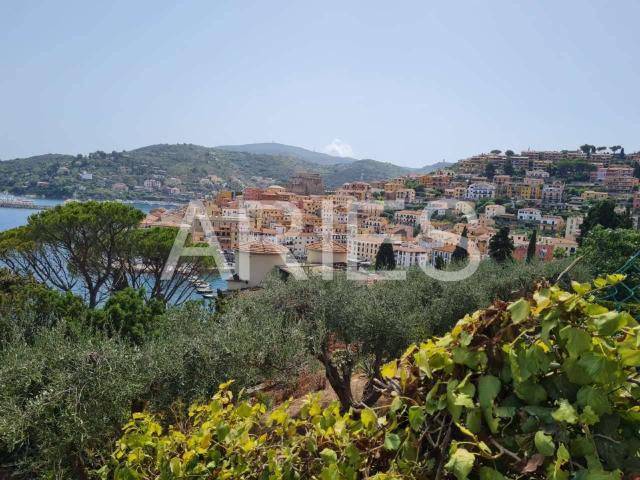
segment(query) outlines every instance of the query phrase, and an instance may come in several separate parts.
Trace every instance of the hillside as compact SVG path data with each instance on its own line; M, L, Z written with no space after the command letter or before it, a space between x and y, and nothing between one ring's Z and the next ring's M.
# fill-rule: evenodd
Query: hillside
M0 162L0 191L6 190L18 195L31 194L62 198L74 197L89 198L155 199L166 198L169 194L178 199L184 199L224 189L240 190L248 186L267 186L275 183L285 184L292 175L303 171L321 173L328 188L334 188L345 182L357 180L371 181L412 173L423 173L432 170L436 166L413 169L374 160L349 160L345 163L333 164L321 164L293 154L297 148L273 144L275 151L279 149L287 154L254 153L186 144L158 144L127 151L109 153L97 151L87 155L72 155L50 154ZM144 188L145 181L155 181L160 183L152 188ZM307 157L315 152L299 149ZM93 178L80 178L85 171ZM113 189L114 184L118 184L119 192ZM170 191L171 186L180 190ZM327 157L338 158L322 154L316 154Z
M215 147L218 149L230 151L251 153L256 154L263 154L285 156L293 157L321 165L331 165L351 163L357 159L346 157L339 157L298 147L273 142L271 143L257 143L241 145L228 145Z

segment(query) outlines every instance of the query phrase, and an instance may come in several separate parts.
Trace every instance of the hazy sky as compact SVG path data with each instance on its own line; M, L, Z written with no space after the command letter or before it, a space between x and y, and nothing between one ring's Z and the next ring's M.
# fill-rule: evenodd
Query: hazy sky
M0 159L46 153L81 153L129 149L155 143L194 143L208 146L273 141L413 166L457 159L490 149L573 148L585 142L600 145L622 144L630 152L640 148L640 38L638 28L640 1L532 1L332 1L138 1L51 1L3 0L0 4Z

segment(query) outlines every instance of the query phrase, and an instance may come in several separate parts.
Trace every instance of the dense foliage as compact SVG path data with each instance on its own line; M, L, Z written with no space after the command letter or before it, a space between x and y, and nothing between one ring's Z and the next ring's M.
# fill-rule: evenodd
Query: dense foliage
M443 478L496 480L513 477L596 480L615 479L640 470L640 374L640 327L629 314L609 310L593 302L595 290L618 283L620 276L610 276L590 284L573 282L573 292L564 291L556 286L539 288L530 299L522 298L510 304L498 302L490 308L464 317L448 334L409 347L400 358L383 365L378 386L388 395L376 407L342 412L337 403L323 409L316 398L309 398L296 415L287 403L269 411L262 401L240 398L235 404L227 382L209 403L193 404L187 416L165 429L161 419L149 413L138 413L127 423L110 461L99 470L102 478L127 479L145 478L342 479L369 478Z
M0 233L0 261L15 272L25 275L32 275L38 280L61 291L79 293L85 298L89 307L93 308L104 302L113 292L129 287L136 289L144 288L149 297L163 302L183 303L195 290L188 277L195 275L202 278L208 276L215 264L211 257L181 257L178 266L167 280L162 278L163 269L176 239L177 229L159 228L140 229L138 224L143 217L143 213L129 205L116 202L103 202L89 201L68 203L30 216L26 225Z
M331 282L316 277L305 281L271 279L262 290L239 296L227 305L228 310L221 320L224 324L234 324L239 341L227 348L244 352L247 369L277 365L276 372L285 377L299 366L319 361L324 368L327 380L340 399L343 409L375 402L379 395L370 388L379 375L381 364L397 355L409 344L434 333L443 333L468 312L485 307L497 299L507 300L531 292L537 281L558 275L570 262L566 261L524 264L510 262L503 264L485 260L473 276L458 282L440 282L415 269L409 270L405 281L384 281L368 286L338 274ZM355 398L350 386L351 376L357 368L363 368L369 381L362 398ZM265 355L261 344L271 345L272 340L276 345L267 352L277 351L278 342L290 349L290 354ZM588 273L577 267L571 274L582 282L590 277Z
M120 427L132 413L146 407L169 421L183 411L183 405L212 396L218 384L233 377L238 388L255 386L267 381L281 389L294 389L299 375L321 369L341 393L346 407L373 404L380 394L370 387L366 397L355 397L344 378L363 369L374 386L383 363L400 354L407 345L434 333L442 333L467 312L489 305L494 299L506 299L529 293L537 279L554 277L568 265L569 261L546 264L482 263L477 274L462 282L446 283L433 280L419 271L409 271L407 281L383 282L367 287L339 277L330 283L319 279L283 282L273 279L262 290L226 297L219 303L222 313L215 314L197 304L187 303L158 316L153 303L143 302L137 290L124 289L98 309L88 309L81 299L70 293L61 293L29 279L5 271L0 277L0 390L0 476L8 472L19 478L49 477L58 478L80 477L103 461ZM586 278L579 265L571 274L578 279Z
M619 228L617 229L605 228L600 225L595 225L583 239L580 250L580 255L584 256L583 261L597 274L603 274L607 272L614 272L620 268L632 257L640 250L640 232L636 230Z
M581 232L579 239L580 243L586 238L590 231L598 225L610 229L628 229L632 227L632 221L627 212L619 214L616 210L616 202L610 199L606 199L598 202L590 208L580 228Z

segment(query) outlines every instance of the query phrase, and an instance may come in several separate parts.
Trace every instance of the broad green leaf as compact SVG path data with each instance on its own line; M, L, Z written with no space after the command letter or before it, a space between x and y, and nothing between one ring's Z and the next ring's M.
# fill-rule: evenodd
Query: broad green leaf
M169 463L169 467L171 472L174 476L179 477L182 475L182 464L179 458L177 457L172 457Z
M333 450L328 448L324 448L320 453L320 457L322 458L324 462L329 464L338 462L337 461L337 453Z
M579 407L584 409L586 406L590 406L597 415L601 415L611 413L611 408L608 397L601 389L591 386L584 386L577 392L577 404Z
M361 422L366 429L377 424L377 417L376 412L369 408L364 408L360 413L360 418Z
M578 419L577 413L574 408L569 401L565 399L561 399L559 403L558 409L552 412L552 416L556 421L569 423L573 424L577 423Z
M634 342L632 337L628 336L618 347L618 351L622 365L630 367L640 367L640 349L636 343L640 341L640 337L638 337L636 342Z
M600 335L609 336L617 332L624 327L636 321L626 312L609 311L609 312L591 317L591 322L597 330Z
M585 480L620 480L622 477L622 473L619 469L611 472L607 472L603 470L596 470L590 469L583 478Z
M584 409L579 418L580 422L587 425L595 425L600 420L598 416L590 405L587 405Z
M534 441L536 448L540 454L548 457L554 455L555 451L555 445L552 436L548 435L541 431L538 431L534 437Z
M537 405L543 402L547 399L547 393L543 386L537 383L533 383L532 381L527 381L515 385L514 391L517 397L530 405Z
M400 447L401 441L400 437L396 434L387 432L385 436L384 444L384 448L391 451L395 451L396 450Z
M571 285L573 290L577 293L582 296L588 293L592 289L590 283L580 283L572 280Z
M479 403L481 407L488 407L492 406L493 401L499 394L501 387L501 382L497 377L490 375L486 375L479 378L478 383L478 393Z
M480 408L474 408L472 409L468 409L467 412L466 419L465 423L468 429L475 434L482 432L482 413Z
M609 359L602 354L591 351L583 353L576 364L582 367L591 380L593 382L605 384L615 381L616 375L619 370L619 364L616 362Z
M419 431L421 429L425 419L424 410L422 407L414 405L410 407L408 412L409 420L411 428L415 431Z
M489 467L484 466L480 468L479 475L479 480L507 480L501 473L496 470Z
M591 350L593 346L591 334L582 329L574 327L566 327L560 331L560 337L564 340L566 340L566 347L571 358L578 358L578 356L584 352Z
M513 323L516 324L520 323L528 318L530 311L530 305L528 301L522 298L506 307L511 312L511 318Z
M475 455L464 448L457 448L450 458L445 467L449 471L459 480L464 480L468 478L468 476L472 469L475 461Z

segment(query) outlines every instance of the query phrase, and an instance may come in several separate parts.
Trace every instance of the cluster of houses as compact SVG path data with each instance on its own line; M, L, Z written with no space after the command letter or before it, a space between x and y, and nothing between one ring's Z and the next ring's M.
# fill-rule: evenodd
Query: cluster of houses
M622 203L630 202L640 210L640 195L635 191L638 182L631 167L600 156L590 175L590 182L582 183L578 195L572 185L549 173L549 166L562 157L548 152L524 152L519 156L491 155L476 156L460 162L455 169L372 182L354 181L332 191L326 191L318 174L299 174L292 178L287 187L273 185L267 188L246 188L240 193L222 191L192 206L177 210L155 209L143 220L142 227L188 227L193 242L214 242L235 265L231 288L257 287L268 272L276 267L289 274L294 264L301 268L354 268L358 271L370 271L383 242L391 244L397 268L426 267L450 263L463 232L479 258L488 256L489 241L500 228L507 226L515 246L514 258L525 259L531 233L537 231L536 255L542 262L575 254L585 211L592 202L611 197ZM488 162L495 162L493 178L485 177ZM189 208L195 208L193 216L186 215Z

